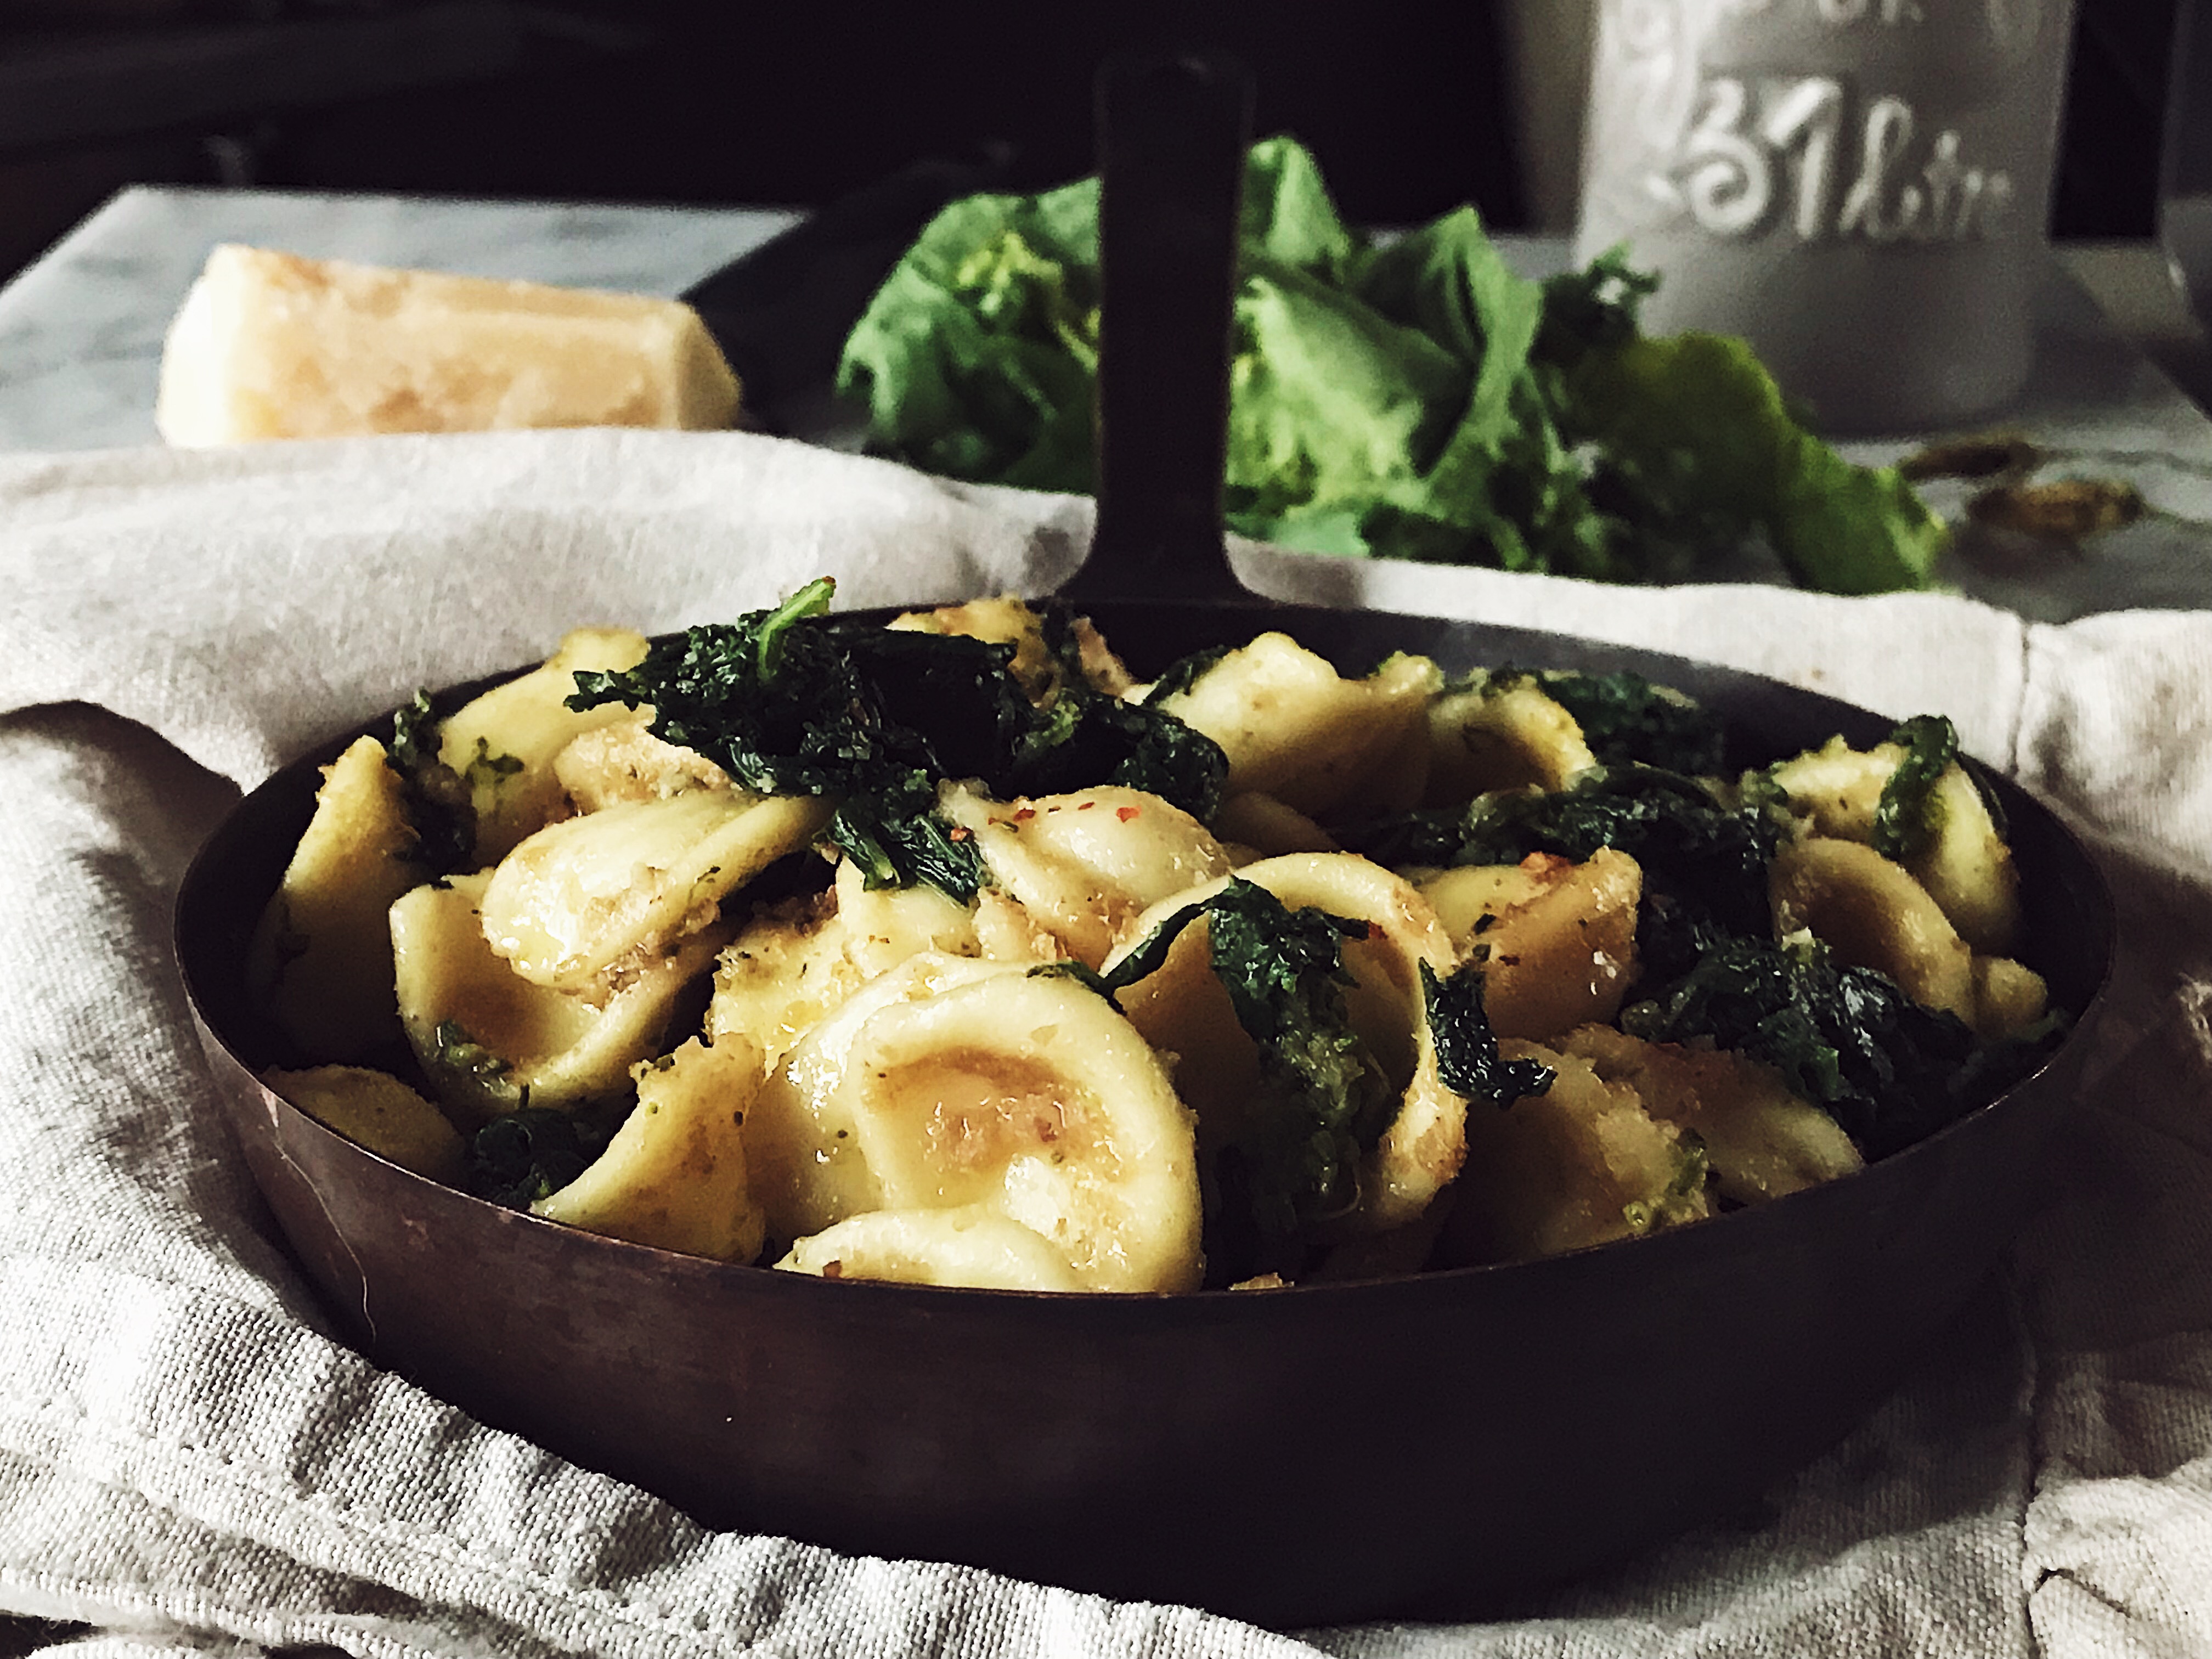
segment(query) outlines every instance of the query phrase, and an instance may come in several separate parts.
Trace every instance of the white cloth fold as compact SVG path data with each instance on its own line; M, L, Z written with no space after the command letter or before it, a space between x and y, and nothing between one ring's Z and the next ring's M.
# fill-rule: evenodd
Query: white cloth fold
M167 908L189 853L236 797L284 758L411 692L532 660L586 622L665 629L735 615L828 572L853 605L1048 589L1071 568L1089 529L1086 503L941 484L890 466L749 436L581 432L0 460L0 914L9 1006L0 1019L0 1612L94 1625L77 1649L124 1656L322 1644L362 1655L1073 1655L2099 1654L2212 1648L2212 623L2203 612L2126 613L2048 627L1948 595L1850 601L1758 586L1628 590L1479 571L1345 564L1246 549L1240 567L1267 592L1560 629L1752 668L1893 714L1948 713L1973 751L2021 776L2091 836L2118 899L2124 941L2113 1015L2092 1034L2093 1078L2051 1169L2051 1196L1995 1283L1907 1385L1839 1448L1729 1526L1708 1528L1496 1624L1267 1634L1193 1610L1123 1606L965 1569L860 1559L781 1540L704 1533L656 1500L478 1425L343 1347L283 1258L217 1115L167 952Z

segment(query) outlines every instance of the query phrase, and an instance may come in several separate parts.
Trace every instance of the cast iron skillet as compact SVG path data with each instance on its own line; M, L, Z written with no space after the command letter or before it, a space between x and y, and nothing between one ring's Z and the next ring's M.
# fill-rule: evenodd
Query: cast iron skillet
M326 1131L256 1082L275 1053L240 994L249 933L309 815L318 773L342 738L256 789L201 852L179 895L175 941L197 1019L251 1169L309 1276L364 1353L484 1420L663 1496L708 1526L790 1534L854 1552L963 1562L1112 1595L1198 1604L1275 1626L1492 1613L1693 1524L1728 1514L1836 1440L1905 1376L1989 1272L2033 1200L2039 1152L2076 1088L2081 1044L1942 1133L1850 1178L1700 1225L1553 1259L1386 1281L1161 1297L1074 1297L836 1282L667 1255L508 1212L409 1174ZM1267 605L1237 586L1221 552L1218 507L1231 222L1249 94L1207 65L1131 69L1107 84L1108 353L1099 546L1072 590L1142 672L1200 646L1281 627L1353 672L1401 648L1443 662L1637 670L1705 699L1729 720L1740 762L1767 760L1840 732L1858 745L1882 738L1887 720L1775 683L1694 663L1534 633L1410 617ZM2044 807L2000 781L2023 885L2030 960L2077 1019L2100 994L2112 944L2110 906L2089 858Z

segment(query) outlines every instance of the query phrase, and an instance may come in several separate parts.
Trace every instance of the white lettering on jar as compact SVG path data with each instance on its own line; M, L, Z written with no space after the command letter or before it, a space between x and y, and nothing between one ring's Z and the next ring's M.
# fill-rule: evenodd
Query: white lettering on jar
M1985 240L2000 233L2014 191L2008 173L1966 163L1960 132L1946 127L1922 144L1918 115L1911 102L1895 96L1875 97L1852 125L1844 83L1828 76L1778 78L1753 84L1735 76L1715 76L1701 88L1701 111L1673 167L1649 181L1653 196L1680 200L1696 225L1717 236L1744 239L1768 229L1786 195L1788 228L1799 240L1858 239L1876 244L1952 242ZM1857 0L1822 0L1840 10Z
M1925 21L1925 15L1917 0L1816 0L1816 13L1822 21L1840 26L1873 20L1892 27L1917 25ZM2002 0L1992 0L1992 3L2002 3Z

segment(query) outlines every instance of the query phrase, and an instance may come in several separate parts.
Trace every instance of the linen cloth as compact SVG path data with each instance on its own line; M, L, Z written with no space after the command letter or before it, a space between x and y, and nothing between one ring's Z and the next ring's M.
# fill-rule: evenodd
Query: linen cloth
M1969 749L2035 789L2091 837L2118 902L2122 959L2080 1106L2051 1161L2051 1196L1992 1285L1911 1380L1839 1448L1741 1516L1492 1624L1269 1633L1188 1609L1121 1605L967 1569L851 1558L779 1539L705 1533L657 1500L478 1425L343 1347L278 1248L216 1109L167 950L168 905L190 853L233 801L287 757L411 692L541 658L569 626L610 622L660 630L753 609L826 572L852 606L1049 589L1088 540L1087 502L943 484L892 466L750 436L594 431L0 459L0 1654L43 1645L102 1659L323 1644L359 1656L1081 1656L1935 1654L2082 1656L2212 1652L2212 613L2131 611L2052 627L1945 594L1846 600L1755 586L1632 591L1498 573L1340 563L1243 549L1240 568L1267 592L1571 631L1754 669L1895 714L1948 713Z

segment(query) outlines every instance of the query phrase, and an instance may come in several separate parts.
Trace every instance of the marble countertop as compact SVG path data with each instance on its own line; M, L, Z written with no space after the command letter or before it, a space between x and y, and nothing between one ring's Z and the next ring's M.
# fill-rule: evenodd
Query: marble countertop
M322 256L672 296L797 220L792 210L613 206L136 186L118 193L0 291L0 452L101 448L158 442L152 418L163 335L212 246L229 240ZM2069 246L2054 261L2039 295L2036 375L2018 404L1988 424L2022 432L2085 469L2136 482L2154 509L2143 522L2081 550L2006 544L1977 550L1956 577L1966 590L2030 615L2052 618L2128 606L2212 608L2212 420L2174 377L2212 398L2212 348L2172 293L2155 250L2146 244ZM1566 254L1562 240L1502 237L1507 257L1530 273L1557 268ZM1892 459L1914 441L1845 446L1859 459Z

